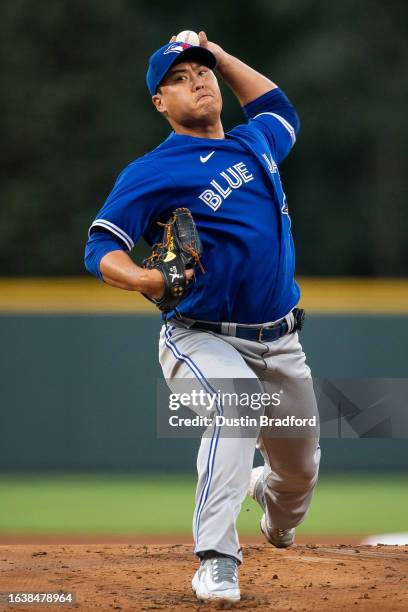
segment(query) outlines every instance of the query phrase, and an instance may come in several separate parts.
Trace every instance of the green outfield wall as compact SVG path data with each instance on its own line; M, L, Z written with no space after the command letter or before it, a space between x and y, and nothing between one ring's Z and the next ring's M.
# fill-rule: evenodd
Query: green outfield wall
M0 469L4 471L23 470L83 469L90 470L193 470L198 440L178 440L156 439L156 380L161 376L157 355L160 320L155 314L46 313L3 313L0 317L1 354L0 423L1 436ZM310 314L301 336L314 376L336 378L359 377L407 377L408 315ZM394 440L360 439L356 440L322 440L322 470L405 470L408 466L408 440Z

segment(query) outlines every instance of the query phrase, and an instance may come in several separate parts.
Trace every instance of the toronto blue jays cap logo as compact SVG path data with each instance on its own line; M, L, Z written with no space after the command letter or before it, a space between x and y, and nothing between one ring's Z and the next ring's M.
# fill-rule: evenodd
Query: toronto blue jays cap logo
M173 64L184 61L198 62L212 69L216 67L216 59L212 52L205 48L200 46L191 45L187 43L177 42L168 43L157 50L150 58L146 78L147 86L151 95L155 95L160 84Z
M182 52L186 49L191 48L191 47L192 46L187 43L180 42L176 42L168 46L168 48L164 50L164 54L174 53L178 54Z

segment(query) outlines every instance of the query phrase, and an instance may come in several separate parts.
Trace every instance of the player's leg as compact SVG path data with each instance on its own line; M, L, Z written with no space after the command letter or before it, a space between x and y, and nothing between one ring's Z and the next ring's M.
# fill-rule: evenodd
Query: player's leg
M293 425L289 433L290 437L281 437L279 428L262 428L259 439L259 446L265 462L257 493L265 508L263 531L272 538L274 545L291 545L291 533L279 534L278 531L292 529L304 519L310 505L314 489L317 482L320 457L318 413L311 375L297 333L287 335L279 340L268 344L268 350L263 356L266 368L261 375L274 386L282 386L284 392L281 397L281 404L276 412L271 406L270 414L288 415L303 418L317 417L317 426L300 430Z
M263 436L260 442L260 449L265 461L262 474L253 474L259 476L253 484L253 488L258 487L254 494L265 511L265 518L262 527L263 532L277 547L290 545L293 541L293 534L278 533L276 532L290 530L300 524L305 517L311 502L314 489L317 482L320 457L320 450L317 440L312 438L268 438Z
M202 438L197 459L198 482L193 526L196 552L215 551L235 558L240 561L242 557L235 523L248 488L253 462L256 440L259 430L254 431L252 437L230 437L222 433L220 428L212 425ZM180 379L197 379L197 388L203 388L207 392L213 392L212 380L217 379L217 389L224 393L230 393L235 390L232 386L234 380L251 379L252 384L259 385L256 376L237 350L228 344L223 338L210 333L187 329L175 324L162 329L160 341L160 361L164 375L172 391ZM216 405L216 411L223 411L223 406Z

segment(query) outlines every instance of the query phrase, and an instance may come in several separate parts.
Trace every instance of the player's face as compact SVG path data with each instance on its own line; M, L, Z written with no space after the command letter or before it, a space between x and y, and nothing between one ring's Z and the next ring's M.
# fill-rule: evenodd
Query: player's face
M218 120L222 109L222 98L217 79L212 70L205 66L190 62L184 62L175 65L166 76L160 86L160 91L153 98L153 102L159 112L166 113L170 123L183 126L193 127Z

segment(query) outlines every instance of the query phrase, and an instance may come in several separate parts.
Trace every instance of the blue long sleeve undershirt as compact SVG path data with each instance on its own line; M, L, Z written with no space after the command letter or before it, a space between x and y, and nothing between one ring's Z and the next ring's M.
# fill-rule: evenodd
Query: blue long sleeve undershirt
M100 269L100 262L105 255L111 251L120 250L126 251L127 249L120 239L106 231L102 230L94 230L91 234L86 244L85 251L85 256L84 260L86 269L92 274L101 280L103 279Z

